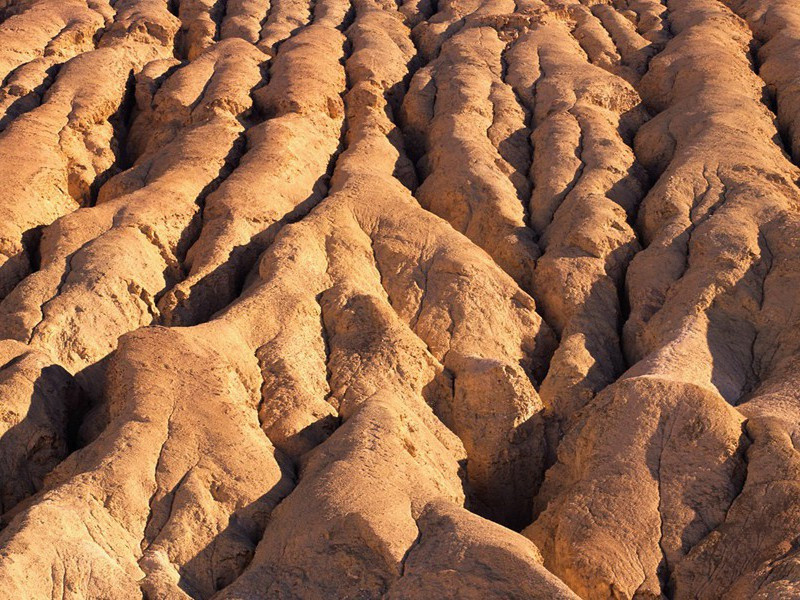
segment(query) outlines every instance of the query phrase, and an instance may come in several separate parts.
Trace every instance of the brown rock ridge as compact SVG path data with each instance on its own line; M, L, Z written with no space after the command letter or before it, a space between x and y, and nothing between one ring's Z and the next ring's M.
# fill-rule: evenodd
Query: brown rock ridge
M483 598L792 598L800 595L800 180L800 5L787 0L107 0L0 0L0 552L0 599L78 599Z

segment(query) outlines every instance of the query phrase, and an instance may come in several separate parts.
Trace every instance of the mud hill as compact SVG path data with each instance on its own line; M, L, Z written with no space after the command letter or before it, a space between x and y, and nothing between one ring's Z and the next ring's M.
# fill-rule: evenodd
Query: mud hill
M791 0L0 0L0 599L549 599L800 598L800 116L800 4Z

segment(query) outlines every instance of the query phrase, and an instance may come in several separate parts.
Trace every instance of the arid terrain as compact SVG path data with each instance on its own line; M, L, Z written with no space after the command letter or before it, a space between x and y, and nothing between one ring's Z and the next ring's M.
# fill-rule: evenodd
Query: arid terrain
M800 599L800 122L800 1L781 0L0 0L0 596L1 600L516 599Z

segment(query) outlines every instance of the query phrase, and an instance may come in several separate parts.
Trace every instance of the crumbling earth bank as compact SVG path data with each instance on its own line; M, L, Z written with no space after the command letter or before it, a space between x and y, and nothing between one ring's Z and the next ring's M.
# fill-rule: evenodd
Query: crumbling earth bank
M0 598L78 599L505 598L792 598L800 596L800 94L800 4L786 0L2 0L0 15Z

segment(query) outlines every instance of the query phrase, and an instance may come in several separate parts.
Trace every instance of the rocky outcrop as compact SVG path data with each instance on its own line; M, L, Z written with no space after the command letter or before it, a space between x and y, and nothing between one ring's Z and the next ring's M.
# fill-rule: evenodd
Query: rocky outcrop
M60 599L455 598L789 598L800 591L797 533L800 517L800 306L800 182L796 55L800 46L800 10L790 1L728 0L316 0L140 0L96 1L14 0L0 3L0 509L0 598Z

